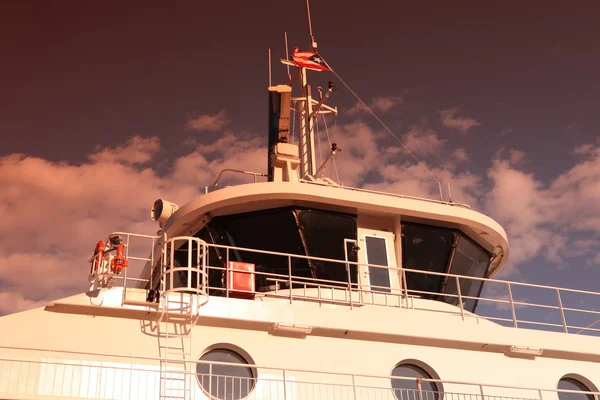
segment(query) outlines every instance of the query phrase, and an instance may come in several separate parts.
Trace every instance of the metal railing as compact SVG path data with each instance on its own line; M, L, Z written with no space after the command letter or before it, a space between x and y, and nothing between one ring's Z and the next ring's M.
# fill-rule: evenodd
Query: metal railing
M468 205L463 203L459 203L452 201L439 200L427 198L405 195L388 192L372 190L370 189L359 188L347 186L337 185L332 187L337 187L342 189L360 192L384 195L399 198L422 201L439 204L455 206L469 209L472 208ZM328 184L316 181L302 179L301 182L304 183L320 185Z
M473 382L344 373L328 371L275 368L259 365L200 361L188 361L188 367L171 370L188 381L190 390L185 398L196 399L206 399L208 393L219 399L283 399L287 400L340 399L466 400L557 400L559 393L586 394L597 400L600 393L498 384L483 384ZM166 362L165 358L145 357L99 353L57 351L11 347L0 347L0 397L37 398L49 396L68 398L139 399L159 398L160 389L160 362Z
M372 264L251 249L231 246L208 244L209 249L219 249L224 253L224 260L207 260L208 269L224 272L226 268L216 265L238 259L231 256L233 252L245 252L280 257L288 270L279 274L259 271L253 272L257 277L273 283L273 287L264 295L288 298L290 302L297 300L306 300L346 304L351 307L365 304L409 308L423 308L423 303L417 303L409 299L424 298L439 300L456 306L456 309L436 310L426 308L432 311L458 313L464 318L478 317L516 328L529 328L559 331L574 334L586 333L600 336L600 327L596 325L600 317L600 293L552 286L531 284L494 279L463 276L452 274L384 266ZM292 266L296 260L318 262L335 263L348 272L346 280L333 280L294 276ZM367 282L352 282L349 272L352 265L361 268L375 268L387 270L390 276L396 275L401 283L401 287L388 287L371 285ZM457 291L444 293L406 288L407 274L442 278L447 283L452 282ZM210 291L229 297L231 293L227 287L212 286L208 283ZM464 305L467 301L478 302L476 314L466 311ZM478 287L477 284L485 286L482 293L463 292L464 288ZM588 307L580 306L587 303Z
M233 169L223 169L219 174L216 179L213 185L211 186L210 191L214 191L217 187L220 180L222 176L225 172L232 172L240 174L253 176L253 182L256 183L258 177L267 177L268 175L263 173L259 173L248 171Z
M452 201L441 200L405 195L388 192L339 185L335 185L334 187L352 191L384 195L399 198L423 201L433 203L453 206L470 209L469 205ZM218 186L218 184L221 179L223 174L227 172L231 172L244 175L248 175L253 177L253 182L256 183L258 177L267 177L267 174L235 169L222 169L210 189L207 188L208 193L214 191ZM300 179L300 182L310 184L331 186L330 184L323 181L315 181L304 179ZM440 192L441 194L441 187Z
M459 313L463 319L475 316L516 328L526 328L559 331L572 334L590 334L600 336L600 293L596 292L486 278L470 277L444 273L392 267L341 260L220 245L208 244L204 251L206 259L206 272L197 278L203 282L215 270L224 275L227 262L239 260L239 256L232 254L242 252L270 256L279 265L283 266L280 273L254 271L256 278L271 283L271 290L257 288L257 292L264 292L267 296L288 298L290 302L301 300L345 304L351 307L364 304L409 308L425 308L422 302L416 302L411 299L422 298L439 300L457 307L435 310L427 307L430 311ZM309 262L332 263L347 271L344 280L336 280L295 276L293 265L298 262ZM360 269L370 268L387 270L390 277L395 277L401 286L384 287L354 280L350 274L351 266ZM443 279L446 288L452 286L456 290L444 293L406 288L407 274ZM152 241L152 252L149 258L127 256L131 260L139 260L157 265L153 255L157 237L119 233L126 238L128 244L133 237ZM114 278L128 288L128 281L133 281L135 286L148 283L152 286L152 272L149 279L129 278L127 268L122 275ZM212 285L205 287L209 293L229 297L231 293L225 284ZM465 302L478 302L477 311L475 315L465 309ZM473 293L468 290L483 285L482 293ZM198 264L190 261L184 268L196 268ZM222 254L220 260L214 258L215 250ZM199 240L185 237L179 240ZM129 244L126 248L129 253Z

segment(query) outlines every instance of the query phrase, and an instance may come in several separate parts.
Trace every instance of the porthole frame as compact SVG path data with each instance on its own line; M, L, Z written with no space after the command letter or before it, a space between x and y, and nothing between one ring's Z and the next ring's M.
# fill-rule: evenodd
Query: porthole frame
M236 345L229 343L223 342L211 345L203 350L198 357L195 363L196 367L195 366L196 383L202 392L211 400L223 400L213 395L200 383L200 377L197 371L197 367L202 359L202 357L212 351L221 350L232 352L236 354L246 362L246 366L251 372L253 384L247 394L243 397L239 398L239 400L245 399L251 396L255 389L258 381L258 373L255 362L251 355L244 349Z
M420 360L416 359L405 359L397 363L396 363L390 371L389 376L391 377L390 382L390 386L392 386L392 382L395 377L393 373L396 368L403 365L408 365L412 366L417 367L422 370L426 373L433 379L438 380L438 382L433 382L436 388L439 395L436 400L444 400L444 386L439 375L437 373L430 365ZM400 400L396 395L395 391L398 390L391 387L392 393L395 399Z
M560 400L558 386L562 380L568 379L573 380L578 382L588 389L590 392L596 392L590 395L593 396L594 400L600 400L600 395L594 394L600 392L600 391L596 385L588 378L580 374L574 373L569 373L561 376L558 380L556 384L557 396ZM582 391L582 395L587 393Z

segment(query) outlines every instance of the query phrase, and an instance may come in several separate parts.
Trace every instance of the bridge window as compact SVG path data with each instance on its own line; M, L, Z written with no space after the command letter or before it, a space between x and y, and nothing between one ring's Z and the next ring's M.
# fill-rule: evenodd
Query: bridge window
M249 364L245 357L233 350L224 348L213 348L200 357L200 362L196 366L196 370L198 383L204 392L210 395L212 399L227 400L235 400L242 399L248 396L253 389L256 383L256 374L252 367L238 364ZM231 363L229 364L219 364L221 363Z
M456 278L431 273L445 273L468 277L459 279L462 296L473 297L472 299L463 299L463 306L465 310L474 312L483 286L483 281L468 278L473 277L482 278L486 277L491 259L491 254L460 231L446 228L412 223L402 223L402 262L405 269L417 270L423 272L406 272L406 285L410 294L430 299L440 300L455 305L459 304Z
M559 380L557 388L559 391L558 394L559 400L597 400L597 396L588 392L596 391L598 389L590 389L591 383L585 384L581 381L586 380L586 379L582 377L573 375L567 375ZM560 390L565 390L570 392L561 392ZM582 393L575 393L580 392Z
M440 292L445 276L430 274L430 272L439 273L446 273L454 238L454 231L449 229L419 224L405 223L402 226L402 260L403 268L422 271L424 273L405 272L409 293L426 298L436 298Z
M356 218L352 215L316 210L296 210L301 227L301 233L306 244L308 256L314 257L343 260L347 257L349 262L357 262L355 251L345 249L345 239L356 240L357 231ZM347 286L349 275L352 283L357 283L357 268L355 264L350 266L350 272L346 268L346 263L339 263L326 261L310 260L318 278L324 280L328 280L330 285L335 285L334 281L339 282Z
M235 249L228 249L211 247L208 256L210 293L214 295L223 294L223 273L225 260L236 261L254 264L256 269L256 291L272 291L279 287L287 287L289 268L288 263L291 259L291 273L295 283L309 282L313 279L327 280L329 285L340 285L345 287L348 283L348 275L353 283L357 283L357 267L352 265L348 273L346 261L356 262L356 252L351 249L346 249L347 239L355 241L357 232L355 215L326 211L287 207L260 211L216 217L195 235L208 243L255 250L341 260L338 262L321 261L283 255L271 254ZM183 261L187 260L187 248L182 247L176 254Z
M423 400L439 400L441 391L436 382L427 381L421 381L417 384L417 378L424 379L433 379L430 373L420 366L414 365L416 363L409 361L399 363L392 371L392 376L406 379L392 379L392 387L396 398L400 400L407 399L413 399L420 398L419 393L420 388Z
M460 234L449 271L450 274L482 278L486 276L492 255L472 240L464 235ZM463 308L470 311L475 311L477 300L481 293L484 281L471 279L459 279L461 292L461 296L475 297L463 300ZM444 292L455 295L456 296L447 296L446 300L452 304L458 305L456 278L449 277Z

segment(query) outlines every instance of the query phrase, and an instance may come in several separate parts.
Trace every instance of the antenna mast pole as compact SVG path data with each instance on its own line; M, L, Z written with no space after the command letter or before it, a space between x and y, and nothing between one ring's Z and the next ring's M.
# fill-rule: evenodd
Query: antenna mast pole
M315 152L314 133L313 126L314 122L313 113L313 102L311 94L311 87L307 81L307 68L300 68L302 94L301 95L302 101L298 101L299 111L298 116L299 120L300 144L300 177L304 179L307 175L314 176L317 171ZM309 30L311 45L314 51L316 51L317 44L314 39L312 28L309 0L306 0Z
M313 113L312 106L311 86L307 82L307 73L306 68L300 68L302 92L302 101L298 101L299 111L298 115L299 121L300 143L300 156L301 160L300 167L300 174L303 179L307 175L314 176L317 170L316 163L313 126L314 120L312 114Z
M311 45L314 51L318 50L317 49L317 44L315 40L313 35L311 17L309 0L306 0L307 11L308 17L309 33L310 35Z

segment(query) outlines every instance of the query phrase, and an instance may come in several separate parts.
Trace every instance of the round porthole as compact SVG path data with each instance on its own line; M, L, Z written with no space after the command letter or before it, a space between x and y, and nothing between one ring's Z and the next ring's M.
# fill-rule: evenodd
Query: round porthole
M234 350L223 348L213 348L202 355L196 367L197 379L199 385L206 394L210 395L212 399L225 400L238 400L246 397L253 391L256 381L256 376L254 368L249 366L222 364L220 363L250 364L246 358Z
M434 379L425 369L410 362L402 362L393 369L391 375L395 377L410 378L413 379L392 379L391 383L393 388L395 397L400 400L407 399L412 399L419 398L419 388L415 378ZM425 381L420 381L420 389L423 400L440 400L441 390L435 382Z
M598 390L592 387L591 383L585 383L582 381L588 381L584 378L573 375L567 375L560 379L557 387L559 400L597 400L597 396L593 394L584 392L592 392ZM559 390L567 390L568 392L562 392ZM583 393L575 393L577 392L581 392Z

